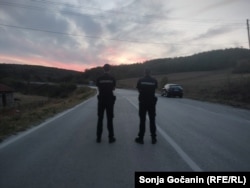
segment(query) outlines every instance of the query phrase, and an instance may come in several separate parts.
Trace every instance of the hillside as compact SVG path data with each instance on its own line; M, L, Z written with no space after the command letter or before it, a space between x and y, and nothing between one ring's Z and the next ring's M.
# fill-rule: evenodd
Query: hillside
M119 65L113 67L113 74L118 80L142 76L144 68L147 67L151 69L154 75L159 75L173 73L187 72L206 71L212 71L223 70L231 68L233 72L244 73L250 73L250 50L246 49L238 48L233 49L215 50L192 55L192 56L183 57L169 58L155 59L147 61L143 63L138 63L127 65ZM102 72L101 66L88 70L83 73L83 78L87 80L95 80Z
M8 64L0 64L0 81L5 82L9 80L17 80L37 82L80 82L81 80L81 76L82 72L80 72L69 70L50 67L41 66L33 65L28 65Z

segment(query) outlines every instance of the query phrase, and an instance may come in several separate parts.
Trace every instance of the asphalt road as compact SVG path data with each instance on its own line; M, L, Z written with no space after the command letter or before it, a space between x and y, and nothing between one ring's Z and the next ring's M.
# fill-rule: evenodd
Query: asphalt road
M214 104L185 99L158 97L157 112L158 144L152 146L148 124L143 146L133 142L138 132L139 119L138 114L138 103L137 99L138 93L134 91L117 89L115 92L117 99L115 106L115 112L114 125L117 142L109 145L107 129L104 127L102 143L96 143L97 103L96 96L72 109L60 114L36 127L9 139L0 144L0 188L98 188L102 187L113 188L127 188L134 187L134 171L246 171L250 171L250 111Z

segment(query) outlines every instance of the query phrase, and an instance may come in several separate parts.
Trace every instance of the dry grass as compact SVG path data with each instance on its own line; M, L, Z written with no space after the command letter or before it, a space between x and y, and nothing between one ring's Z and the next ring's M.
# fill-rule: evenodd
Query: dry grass
M210 82L212 84L217 87L229 77L233 75L228 71L216 71L218 72L212 71L202 71L200 72L193 72L175 73L164 75L152 75L158 80L159 84L159 90L160 90L162 86L160 86L161 80L165 77L169 78L168 79L168 83L175 83L180 84L184 86L186 86L185 89L189 89L187 88L193 89L193 87L201 86L206 85ZM129 79L119 80L118 82L118 86L122 88L135 88L138 78L131 78Z
M56 99L37 96L23 95L19 93L14 94L15 98L20 99L15 102L15 107L6 109L2 109L0 112L0 141L11 135L27 129L40 123L46 119L53 116L58 113L70 108L76 105L85 100L96 93L96 90L85 87L78 88L70 97L63 99Z

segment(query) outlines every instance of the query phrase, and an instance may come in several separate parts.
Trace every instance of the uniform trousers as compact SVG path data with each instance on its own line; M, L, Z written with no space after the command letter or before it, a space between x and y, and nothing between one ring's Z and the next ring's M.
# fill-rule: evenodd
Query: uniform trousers
M97 131L97 138L101 138L101 137L103 130L103 123L104 113L106 110L107 122L107 126L109 134L109 138L113 138L114 136L113 120L114 114L114 110L115 96L105 97L98 96L98 114Z
M146 125L146 120L147 112L149 117L150 131L152 138L155 138L156 136L156 126L155 122L156 112L156 105L157 99L155 96L155 98L147 100L139 100L139 113L140 121L139 128L139 132L138 134L139 138L143 138L145 133Z

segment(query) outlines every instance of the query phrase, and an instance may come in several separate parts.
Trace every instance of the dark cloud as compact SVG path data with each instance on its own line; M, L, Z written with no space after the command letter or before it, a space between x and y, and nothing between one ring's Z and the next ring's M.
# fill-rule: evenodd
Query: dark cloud
M198 35L191 40L201 40L205 39L208 40L206 39L210 40L209 39L217 37L221 35L225 35L226 33L230 33L232 30L232 28L226 27L218 27L214 28L211 28L209 29L205 32Z

